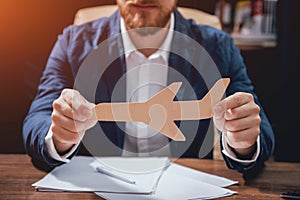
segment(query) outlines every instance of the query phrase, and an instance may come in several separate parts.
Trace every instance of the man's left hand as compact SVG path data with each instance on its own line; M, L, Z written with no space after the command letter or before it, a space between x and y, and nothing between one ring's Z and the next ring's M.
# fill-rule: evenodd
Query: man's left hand
M226 140L229 146L235 150L240 156L247 156L253 152L258 137L260 132L260 127L261 119L259 114L260 112L260 108L254 101L252 94L242 92L238 92L224 99L218 103L213 107L213 119L216 126L223 133Z

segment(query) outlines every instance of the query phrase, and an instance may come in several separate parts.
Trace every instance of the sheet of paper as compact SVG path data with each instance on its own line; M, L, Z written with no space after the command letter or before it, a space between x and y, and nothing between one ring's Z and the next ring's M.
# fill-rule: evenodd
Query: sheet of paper
M141 193L145 194L150 193L154 190L159 179L166 164L169 163L168 158L164 157L160 158L136 158L114 157L103 157L95 159L96 158L90 157L79 156L72 159L70 163L67 163L58 167L53 170L43 178L32 185L37 188L38 191L59 191L94 192L98 191L105 192L130 193ZM137 184L131 184L98 172L96 170L96 166L101 166L110 167L117 174L134 180Z
M105 193L97 192L96 194L101 197L110 200L157 200L180 199L207 199L218 198L232 195L237 193L233 191L219 186L224 185L231 185L237 182L231 180L201 172L177 165L178 164L171 164L168 169L164 172L158 184L155 192L151 194L145 195L119 194L109 193Z
M175 163L172 163L169 168L168 171L168 173L177 174L175 175L185 176L198 181L202 181L209 184L221 187L227 187L238 183L238 181L231 180L226 178L203 172L179 165Z

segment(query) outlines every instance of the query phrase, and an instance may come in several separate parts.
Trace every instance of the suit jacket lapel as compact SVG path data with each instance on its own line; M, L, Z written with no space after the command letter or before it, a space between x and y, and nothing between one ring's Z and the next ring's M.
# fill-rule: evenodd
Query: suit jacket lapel
M126 64L125 60L123 44L122 39L120 32L120 15L117 10L110 18L107 30L107 39L109 40L107 44L108 58L112 59L112 63L107 68L104 73L100 80L98 88L100 100L102 102L122 102L126 101L126 80L124 76L123 76L126 72ZM118 125L114 122L104 122L106 123L101 123L103 128L106 135L109 139L111 141L120 148L123 148L124 138L124 131L125 123L118 123ZM105 92L101 89L104 88Z
M175 81L179 81L183 82L181 87L176 96L176 100L190 100L201 99L207 91L207 88L201 76L196 69L193 65L200 65L198 61L201 53L197 48L193 39L195 39L195 34L191 32L190 26L187 22L177 10L175 10L175 32L173 36L173 40L170 54L169 58L168 85ZM180 142L170 141L171 146L171 150L172 156L177 157L186 156L197 157L198 149L194 150L189 147L199 148L201 145L203 139L197 134L199 125L197 121L177 121L176 124L180 127L181 131L185 134L186 138L186 142ZM201 128L207 127L201 121Z

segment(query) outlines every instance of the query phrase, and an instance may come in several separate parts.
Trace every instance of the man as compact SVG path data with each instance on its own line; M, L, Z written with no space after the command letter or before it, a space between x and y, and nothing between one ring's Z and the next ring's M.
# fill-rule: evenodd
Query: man
M171 46L173 36L171 32L161 31L155 28L143 29L149 27L165 28L179 32L193 39L203 47L215 62L222 77L231 77L231 83L226 93L227 97L213 107L213 120L215 125L222 133L222 141L223 157L229 168L245 173L256 172L271 155L274 147L274 135L267 118L259 103L247 74L245 66L239 52L228 35L211 27L197 25L192 21L184 19L176 8L177 0L117 0L119 11L115 12L111 17L97 20L80 26L73 26L67 27L59 38L52 51L42 78L37 95L24 122L23 136L25 148L36 166L43 169L52 168L66 162L74 156L85 133L97 123L94 117L93 109L96 103L111 101L112 90L124 73L128 72L126 82L126 100L131 101L132 96L137 100L147 99L158 90L152 88L139 91L135 97L134 93L136 88L133 86L142 87L145 83L140 76L146 79L157 78L160 85L166 85L168 74L171 70L150 71L154 68L150 64L166 65L176 70L186 78L197 98L201 99L207 90L203 76L196 73L192 66L179 57L171 53L166 54L159 50L161 46ZM128 34L122 35L123 43L120 52L126 52L113 65L111 70L106 70L100 82L96 92L95 102L88 101L79 91L72 89L74 85L74 80L84 59L88 56L89 52L96 48L100 42L127 30ZM123 155L138 153L133 155L150 155L159 148L170 152L169 148L163 149L170 141L160 133L145 139L137 135L129 135L144 132L140 125L130 123L126 123L125 130L120 130L115 123L105 123L101 125L112 143L124 150ZM198 129L189 147L179 156L186 157L197 157L209 124L208 120L200 120ZM130 74L136 66L140 66L149 63L137 73ZM153 48L138 48L147 43ZM127 50L134 46L133 54ZM155 35L155 40L145 38ZM183 93L190 92L186 88Z

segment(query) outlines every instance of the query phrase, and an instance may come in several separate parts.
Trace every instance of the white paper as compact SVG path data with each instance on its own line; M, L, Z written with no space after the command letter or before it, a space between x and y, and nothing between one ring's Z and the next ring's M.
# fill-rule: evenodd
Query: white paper
M177 177L172 177L168 181L164 181L167 179L163 179L159 184L157 190L154 194L145 195L139 194L130 194L102 193L96 192L96 195L108 200L163 200L178 199L182 200L195 199L207 199L218 198L232 195L236 192L223 188L204 183L200 181L195 181L187 178L179 179L174 179ZM169 184L171 180L172 185Z
M225 188L219 187L223 185L229 186L238 182L231 180L216 176L194 170L175 164L171 164L167 170L164 173L161 178L154 193L147 195L118 194L108 193L101 193L97 192L96 194L106 199L111 200L158 200L181 199L209 199L223 197L235 194L236 192Z
M209 199L227 196L235 194L235 192L223 187L238 183L235 181L195 170L173 163L169 162L168 158L164 157L149 157L145 158L135 157L101 157L96 159L92 157L77 156L71 160L71 162L63 165L56 168L39 181L32 185L42 191L62 191L85 192L96 192L96 194L106 199L115 200L136 200L143 199L148 200L187 199ZM94 169L98 166L102 166L108 168L118 175L134 180L136 185L125 182L98 172Z
M168 163L168 159L164 157L160 158L136 158L114 157L106 157L96 159L92 157L77 156L72 159L71 162L57 167L40 180L32 185L40 191L65 191L88 192L93 192L97 191L106 192L129 193L141 193L145 194L150 193L154 190L165 165ZM117 174L134 180L137 184L130 184L104 174L97 172L95 168L101 166L110 167Z
M168 173L177 174L175 175L185 176L195 180L200 181L213 185L221 187L227 187L234 184L236 184L239 182L222 177L214 175L196 170L173 163L169 166Z

